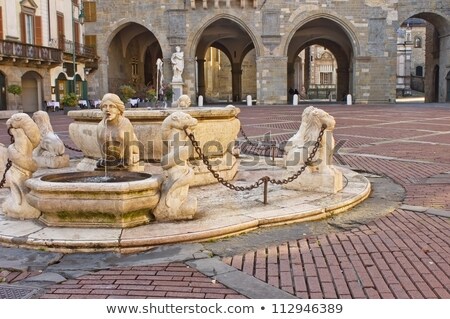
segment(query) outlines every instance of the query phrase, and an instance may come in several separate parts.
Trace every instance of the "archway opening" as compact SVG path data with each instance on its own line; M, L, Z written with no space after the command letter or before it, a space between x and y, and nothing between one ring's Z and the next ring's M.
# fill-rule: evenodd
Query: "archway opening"
M249 94L256 97L256 57L254 44L249 34L236 22L226 18L222 18L208 25L202 33L196 49L197 65L196 94L204 96L205 100L209 103L220 102L241 102L245 96Z
M353 51L353 47L350 38L343 28L336 22L326 18L317 18L306 23L297 30L290 41L288 49L288 80L289 95L292 100L293 93L299 92L300 101L316 100L341 101L348 93L353 94L351 84L353 77L352 71Z
M40 109L40 105L42 105L43 98L42 85L42 77L36 71L30 71L25 73L22 77L22 95L21 93L22 101L22 106L23 112L31 113L36 111Z
M396 102L423 102L427 103L442 102L446 101L447 89L447 82L443 80L446 74L441 74L443 67L450 61L445 61L446 55L441 53L441 48L446 46L442 41L449 41L444 37L439 36L449 32L450 26L447 20L440 16L434 13L423 12L414 15L404 20L397 31L397 75L396 79L397 97Z
M147 89L156 87L157 78L156 62L158 58L163 59L161 47L155 35L145 27L136 23L129 23L122 26L112 40L108 49L108 58L109 62L108 69L108 88L109 92L119 93L120 86L125 85L130 85L137 91L136 96L144 100Z

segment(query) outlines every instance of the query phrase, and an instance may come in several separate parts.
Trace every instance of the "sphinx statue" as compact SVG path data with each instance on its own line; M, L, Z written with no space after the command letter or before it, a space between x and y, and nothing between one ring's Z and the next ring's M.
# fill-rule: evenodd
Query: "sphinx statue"
M160 200L153 213L157 221L168 221L192 219L196 213L197 207L197 198L189 195L189 188L194 179L194 170L188 165L189 153L189 141L184 129L193 130L197 124L197 120L193 118L188 114L180 111L177 111L166 117L162 124L162 141L168 145L163 152L163 156L161 160L161 165L164 171L165 179L162 184Z
M38 111L34 113L32 118L39 128L41 139L39 146L33 151L33 155L39 167L50 168L61 168L69 166L69 156L65 152L65 148L64 144L57 134L55 134L52 127L48 113L44 111Z
M294 181L283 186L288 189L318 191L330 193L335 193L341 190L343 186L343 181L342 172L336 168L333 164L334 139L333 132L336 123L333 117L323 110L310 106L304 110L300 127L297 133L289 139L285 147L284 165L288 171L287 175L291 174L299 170L303 165L307 165L305 171ZM326 127L316 153L308 162L308 158L313 150L323 126Z
M41 212L27 202L26 194L30 191L25 185L25 181L32 177L32 174L39 168L36 162L33 158L33 150L39 146L40 142L40 132L38 127L34 121L25 113L16 113L7 120L6 124L8 131L14 138L14 142L7 149L8 158L12 161L12 165L6 173L6 178L9 184L11 193L2 206L3 211L7 216L19 219L31 219L38 218Z

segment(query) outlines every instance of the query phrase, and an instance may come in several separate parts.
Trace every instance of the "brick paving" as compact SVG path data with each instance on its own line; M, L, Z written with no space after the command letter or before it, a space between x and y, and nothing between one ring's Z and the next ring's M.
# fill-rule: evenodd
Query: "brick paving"
M340 105L320 106L336 118L337 126L335 133L336 140L346 141L339 153L345 164L353 168L389 177L404 188L406 192L403 204L417 207L402 206L380 219L347 231L306 237L276 245L271 245L238 255L221 258L223 262L244 273L268 284L300 298L450 298L450 227L449 218L423 213L419 211L431 208L450 212L450 104L437 106L424 105L348 106ZM170 263L162 265L106 269L50 286L41 298L244 298L246 297L183 263ZM254 106L241 108L240 120L246 134L254 140L261 140L264 134L270 132L278 143L285 140L297 130L304 106ZM51 117L54 130L71 146L67 131L69 120L61 113L53 113ZM22 273L0 270L0 281L14 283L37 274L29 272ZM259 153L261 148L246 144L246 151ZM9 143L8 137L0 134L0 142ZM80 155L71 151L71 155ZM276 156L283 155L277 151Z

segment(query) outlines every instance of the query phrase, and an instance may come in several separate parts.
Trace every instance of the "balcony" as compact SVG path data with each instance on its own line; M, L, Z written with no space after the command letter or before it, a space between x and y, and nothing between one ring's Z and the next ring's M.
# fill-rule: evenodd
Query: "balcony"
M0 64L23 65L33 65L37 66L53 67L62 63L63 60L62 51L56 48L39 46L6 40L0 40Z
M76 55L76 61L82 63L86 64L86 68L88 68L92 71L98 69L98 57L95 48L90 46L85 45L80 43L67 40L63 37L59 39L58 47L63 51L65 61L72 60L74 51Z

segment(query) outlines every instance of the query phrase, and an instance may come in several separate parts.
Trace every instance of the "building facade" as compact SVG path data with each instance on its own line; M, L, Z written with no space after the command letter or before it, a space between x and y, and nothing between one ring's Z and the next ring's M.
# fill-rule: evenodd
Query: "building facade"
M80 0L0 0L0 110L13 109L20 109L26 112L33 112L40 109L44 109L46 101L61 100L63 96L71 92L76 92L80 98L87 97L87 83L85 78L87 67L94 68L96 64L96 57L94 49L85 45L83 8ZM18 97L8 93L8 89L12 84L22 87L22 92Z
M427 102L444 102L450 100L450 0L413 1L349 0L163 0L141 1L117 0L83 1L85 22L80 28L80 41L95 48L98 61L78 60L76 74L84 84L89 99L97 99L107 92L118 92L119 87L125 84L132 85L143 98L147 89L157 85L157 60L162 59L164 79L169 83L172 76L171 56L178 45L184 54L183 93L189 95L194 102L200 94L206 99L227 99L231 101L242 101L250 92L258 104L280 104L289 102L289 88L296 88L302 83L309 89L310 84L304 73L306 68L311 69L307 58L299 64L299 55L304 50L310 55L312 46L317 45L326 49L334 59L334 70L330 76L327 66L321 67L323 75L309 74L328 82L331 75L337 100L350 93L356 103L394 103L397 93L397 73L398 31L410 17L422 19L430 26L423 44L427 50L423 69L425 98ZM64 65L57 66L51 64L47 75L39 73L43 80L43 98L52 98L50 88L59 89L52 78L64 77L70 81L72 73L64 71ZM56 15L61 12L76 22L79 5L66 4L77 0L18 1L19 7L32 2L39 8L64 2L64 8L56 9ZM222 53L213 58L212 63L219 63L218 59L227 58L227 67L213 74L207 63L211 63L211 47ZM10 79L8 74L8 83L18 81L23 75L19 72ZM56 17L49 20L50 30L57 27ZM0 0L3 12L10 1ZM49 34L43 43L54 36Z

